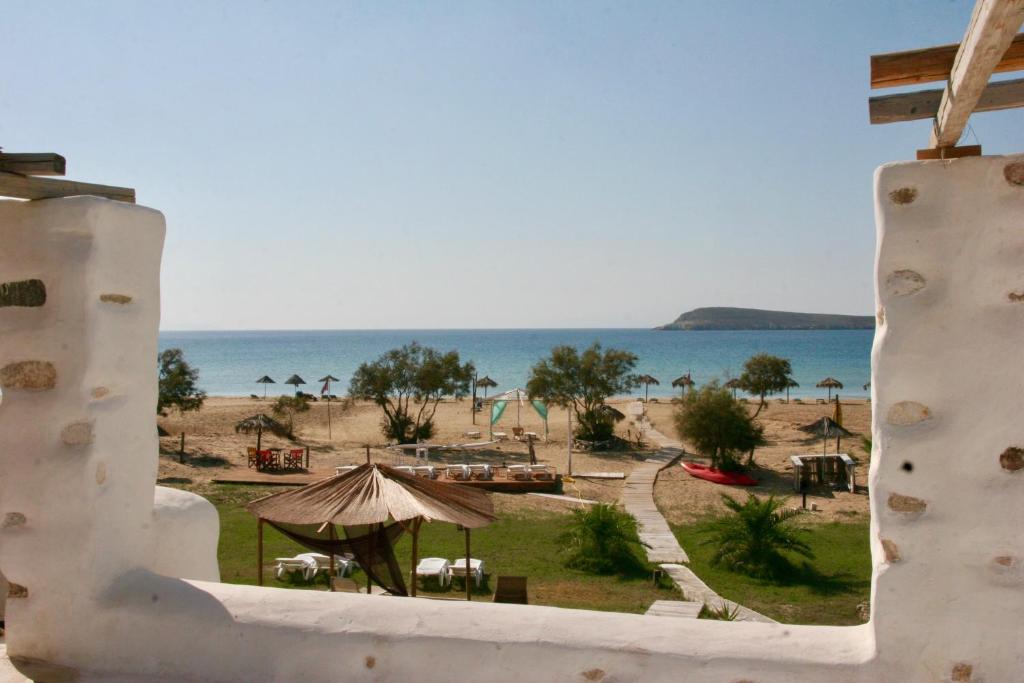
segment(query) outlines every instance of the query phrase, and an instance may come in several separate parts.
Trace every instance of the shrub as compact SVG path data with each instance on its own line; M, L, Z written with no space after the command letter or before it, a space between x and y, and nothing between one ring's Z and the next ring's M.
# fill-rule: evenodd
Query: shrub
M637 554L641 549L635 519L627 513L611 505L595 504L586 509L573 510L573 520L569 530L563 535L562 540L565 544L566 566L591 573L605 574L635 575L645 571L646 565Z
M763 353L753 356L747 360L744 366L743 372L738 379L739 388L751 394L759 396L760 400L755 418L765 406L765 396L784 391L790 386L798 386L791 377L792 369L789 360Z
M807 531L793 527L792 518L800 513L794 510L782 510L783 501L773 495L763 499L751 494L743 504L725 494L721 498L730 512L716 520L712 528L712 536L703 543L717 546L711 560L713 564L725 566L731 570L758 578L779 579L792 572L792 566L782 553L786 551L813 558L810 548L798 535Z
M729 391L719 386L717 382L710 382L697 391L688 392L674 413L675 428L679 437L691 443L700 454L711 459L711 465L724 471L740 469L738 453L751 452L758 446L764 444L763 430L748 413L742 403L733 398Z
M176 408L181 412L201 409L207 393L198 388L199 371L186 362L182 349L173 348L165 350L158 355L158 393L157 414L166 415L167 408Z

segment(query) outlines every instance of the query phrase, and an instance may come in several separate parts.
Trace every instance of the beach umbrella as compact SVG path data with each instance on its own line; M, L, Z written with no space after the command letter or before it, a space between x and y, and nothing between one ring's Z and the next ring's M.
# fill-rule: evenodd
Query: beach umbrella
M329 439L332 439L331 424L330 397L329 398L330 390L330 382L337 382L341 380L329 374L317 380L324 383L321 392L321 396L326 396L327 406L327 411L329 435Z
M644 384L645 388L645 403L648 399L649 391L649 385L653 384L656 385L660 385L660 382L653 376L648 374L644 374L639 376L636 378L638 382Z
M612 419L617 422L625 419L625 415L622 412L611 406L606 404L602 404L597 408L597 412Z
M257 434L257 442L256 449L261 450L262 431L267 430L280 435L287 432L286 428L280 423L264 414L261 413L242 420L235 425L235 432L249 434L255 431Z
M791 388L798 388L800 385L794 380L791 378L787 381L786 390L786 399L787 405L790 401L790 397L789 393Z
M264 385L264 398L266 398L267 389L267 385L273 383L277 383L267 375L265 375L260 378L256 380L256 383L260 383Z
M816 384L816 388L827 388L829 393L828 400L831 401L831 390L834 388L839 389L843 389L843 384L839 381L831 377L827 377Z
M294 385L296 393L300 393L299 392L298 386L306 383L301 377L296 374L291 375L284 383Z
M733 397L735 400L736 396L737 389L741 388L741 383L738 378L734 378L725 382L723 386L727 389L732 389Z
M867 391L871 386L871 382L870 381L863 385L863 390Z
M476 381L476 387L484 387L484 398L487 399L487 389L497 387L499 384L488 376L484 376Z
M687 372L686 374L679 377L672 381L671 386L674 387L678 387L682 388L684 396L686 390L693 387L695 383L692 378L690 372Z
M517 407L517 427L521 426L520 419L520 410L523 402L529 398L529 397L526 391L520 388L516 388L494 396L491 400L496 401L516 401Z
M851 436L851 433L830 417L824 416L819 420L798 428L803 432L823 437L823 455L827 446L827 442L830 437L835 436L837 440L837 454L839 449L840 441L840 436Z

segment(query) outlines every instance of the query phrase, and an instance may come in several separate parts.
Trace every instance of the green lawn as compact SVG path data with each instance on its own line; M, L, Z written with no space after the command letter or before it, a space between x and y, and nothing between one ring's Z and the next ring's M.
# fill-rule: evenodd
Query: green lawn
M776 583L752 578L709 564L714 548L701 542L708 538L708 521L672 528L690 558L690 568L718 594L784 623L845 625L862 623L856 607L869 599L871 570L867 523L827 523L808 525L804 538L816 556L813 560L791 557L797 571L783 583Z
M676 588L669 586L655 587L649 578L624 579L592 575L563 567L558 538L567 528L571 515L554 513L533 513L520 516L503 516L494 524L472 532L472 555L483 560L490 579L484 589L474 594L479 599L488 601L495 575L527 575L530 603L574 608L643 613L655 599L678 599ZM243 507L246 502L280 489L245 486L215 485L200 492L219 509L222 533L218 552L222 581L229 583L256 584L256 521ZM437 556L451 560L464 555L464 535L448 523L424 524L420 534L420 557ZM266 525L264 531L265 583L271 586L326 590L326 579L321 579L314 585L277 581L273 576L273 557L290 556L305 550ZM406 534L395 549L402 568L409 569L411 542ZM446 597L457 597L463 592L460 585L455 590L447 592ZM356 577L361 583L366 580L357 571Z

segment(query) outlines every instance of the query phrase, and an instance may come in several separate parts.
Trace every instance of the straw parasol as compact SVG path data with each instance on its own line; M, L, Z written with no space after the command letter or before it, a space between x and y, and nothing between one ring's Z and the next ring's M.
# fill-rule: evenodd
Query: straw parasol
M819 420L798 428L803 432L823 437L823 455L827 445L827 441L830 437L835 436L837 453L839 452L840 442L841 436L851 436L851 433L830 417L824 416Z
M485 493L468 487L442 483L409 475L384 465L367 463L349 472L322 480L301 488L271 495L252 502L246 508L258 518L260 565L260 582L262 586L262 523L314 526L320 534L327 526L333 539L335 525L346 527L370 526L371 531L376 524L382 528L388 522L396 523L412 534L412 596L416 593L415 569L418 562L418 533L422 522L441 521L459 525L465 529L467 570L470 558L470 529L486 526L496 520L491 500ZM467 599L470 599L470 578L467 574Z
M791 378L789 378L787 382L786 389L786 403L788 404L790 401L790 397L789 393L791 388L797 388L801 385Z
M476 387L484 387L484 398L487 399L487 389L497 387L498 383L489 377L485 375L485 376L476 380Z
M261 450L262 431L267 430L279 435L286 433L286 429L281 423L261 413L242 420L235 425L235 432L249 434L255 431L257 434L257 442L256 449Z
M260 383L264 385L264 398L266 398L267 389L267 385L273 383L277 383L267 375L265 375L255 381L256 383Z
M693 387L695 383L692 378L690 372L689 372L673 380L671 384L672 387L678 387L682 388L684 396L686 390Z
M321 396L326 396L325 400L327 401L327 416L328 420L329 439L332 439L331 422L330 399L330 383L340 381L339 379L329 374L321 378L317 382L323 382L324 384L321 391Z
M827 377L816 384L816 388L827 388L829 393L828 400L831 401L831 391L833 388L838 389L843 389L843 384L835 378Z
M617 422L625 419L625 414L610 405L602 404L596 410L603 415L608 417Z
M652 376L653 375L646 374L640 375L636 378L637 382L642 383L645 387L645 403L648 399L649 389L649 385L653 384L656 385L660 385L659 380Z
M284 382L286 384L294 385L296 393L300 392L299 391L298 386L306 383L301 377L296 374L295 373Z
M741 382L738 378L734 378L725 382L723 386L727 389L731 389L733 394L733 398L736 399L736 393L738 389L742 388Z

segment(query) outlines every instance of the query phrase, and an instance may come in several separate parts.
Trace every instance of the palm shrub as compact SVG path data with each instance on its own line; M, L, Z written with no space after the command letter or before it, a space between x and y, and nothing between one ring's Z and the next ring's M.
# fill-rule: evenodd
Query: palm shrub
M703 543L715 545L716 549L711 561L716 565L723 565L731 570L759 578L778 579L783 577L793 569L782 552L792 552L808 558L814 558L810 548L799 536L807 531L795 527L792 520L798 511L782 509L784 502L773 495L763 499L749 493L746 502L741 503L726 494L722 494L723 501L730 512L714 522L712 536Z
M612 505L596 504L586 509L573 510L573 519L569 528L561 537L566 555L565 566L592 573L633 575L645 571L645 564L638 556L641 544L638 537L635 519L629 514Z

